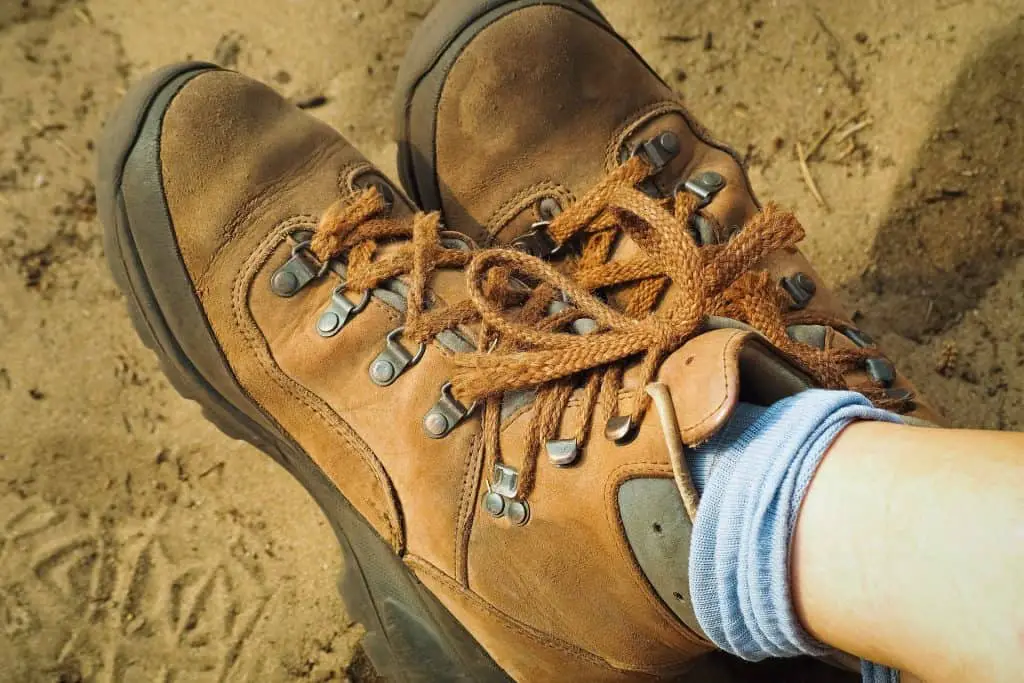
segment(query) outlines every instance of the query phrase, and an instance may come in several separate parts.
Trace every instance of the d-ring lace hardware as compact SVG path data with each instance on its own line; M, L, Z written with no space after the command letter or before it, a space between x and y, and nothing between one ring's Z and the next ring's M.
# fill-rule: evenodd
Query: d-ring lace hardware
M477 403L471 404L468 408L456 399L452 393L452 384L448 381L440 388L440 398L434 406L423 418L423 427L425 432L430 438L439 439L446 437L453 429L475 410Z
M515 239L510 246L515 249L540 258L549 258L558 254L564 245L557 243L547 230L551 221L540 221L532 225L530 231Z
M394 383L404 371L418 363L425 353L426 345L420 341L415 352L411 354L400 341L405 328L399 327L389 332L386 338L384 348L371 364L369 370L370 379L378 386L388 386Z
M292 250L290 258L272 274L270 281L271 291L278 296L286 298L293 296L312 281L324 275L329 267L329 261L318 265L310 249L311 240L305 240L295 245Z
M351 318L366 308L370 300L371 294L369 290L365 290L360 300L355 304L344 295L345 286L343 282L333 290L330 301L327 307L321 314L316 324L316 330L320 336L327 338L338 334Z

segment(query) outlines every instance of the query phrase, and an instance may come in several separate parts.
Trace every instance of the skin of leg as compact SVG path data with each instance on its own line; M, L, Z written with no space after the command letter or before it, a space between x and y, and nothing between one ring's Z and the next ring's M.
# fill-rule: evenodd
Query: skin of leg
M791 557L791 578L796 611L808 631L820 640L860 657L902 669L932 683L960 681L1019 681L1024 667L1024 434L934 429L866 422L851 424L833 444L816 473L805 498L794 535Z

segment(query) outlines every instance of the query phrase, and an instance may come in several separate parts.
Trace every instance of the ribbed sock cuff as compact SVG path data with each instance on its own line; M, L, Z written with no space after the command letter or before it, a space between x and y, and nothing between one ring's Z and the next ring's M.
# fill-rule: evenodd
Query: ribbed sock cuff
M874 408L860 393L809 390L765 408L741 404L727 426L709 442L688 454L688 461L702 497L694 527L689 558L691 592L696 615L708 637L723 650L748 660L803 655L823 656L832 649L814 639L801 625L793 608L789 577L789 548L800 507L812 477L832 442L847 425L856 420L899 422L899 416Z

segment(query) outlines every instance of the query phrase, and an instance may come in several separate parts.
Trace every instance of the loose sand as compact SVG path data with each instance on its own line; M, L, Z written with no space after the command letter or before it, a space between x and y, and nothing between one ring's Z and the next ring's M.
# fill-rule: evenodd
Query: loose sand
M391 88L406 41L431 4L428 0L177 0L1 0L0 13L0 681L371 680L357 649L360 629L347 618L333 588L339 560L330 531L300 487L262 454L222 436L172 390L132 331L102 257L92 186L93 144L102 121L132 80L166 62L187 58L214 59L264 80L296 99L327 98L316 110L390 173L394 169L389 119ZM1017 0L772 1L597 0L600 6L714 131L745 155L758 194L794 208L808 229L807 250L815 264L920 387L960 426L1019 429L1024 418L1024 326L1020 323L1024 228L1024 9ZM810 147L832 125L836 128L808 164L829 209L819 207L802 178L793 146Z

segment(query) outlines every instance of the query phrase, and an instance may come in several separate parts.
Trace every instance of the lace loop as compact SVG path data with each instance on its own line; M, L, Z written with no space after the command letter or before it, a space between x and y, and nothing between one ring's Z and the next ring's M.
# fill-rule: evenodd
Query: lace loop
M805 234L795 217L770 203L722 243L697 244L688 227L699 209L699 199L685 190L665 200L652 198L636 188L651 172L650 164L637 155L613 171L587 195L555 216L545 229L557 247L575 239L581 249L568 262L568 273L544 260L513 249L491 249L475 252L444 247L437 213L393 219L381 194L372 187L329 208L320 221L308 248L322 262L343 257L347 262L346 288L368 291L390 278L403 277L409 282L403 337L422 345L446 329L472 327L477 351L454 354L450 389L442 393L441 408L453 404L447 429L425 423L427 434L439 439L455 427L454 414L469 414L465 406L482 406L483 445L488 472L501 462L500 439L502 396L510 391L533 390L533 406L520 467L518 497L528 496L534 484L538 457L549 440L573 440L582 450L592 430L594 414L624 417L633 428L641 424L651 400L646 391L633 392L629 410L620 415L621 390L627 366L640 387L651 383L665 358L702 330L710 315L732 318L752 326L825 387L842 387L846 373L881 355L874 348L820 349L791 340L786 327L793 324L838 324L805 311L790 312L784 290L757 264L774 251L795 247ZM439 268L465 269L468 299L446 306L429 293L430 280ZM621 233L636 244L636 254L613 259L612 249ZM863 392L881 404L897 402L881 385ZM572 394L579 396L576 424L562 424ZM576 334L571 323L586 318L588 333ZM714 224L715 234L727 234Z

